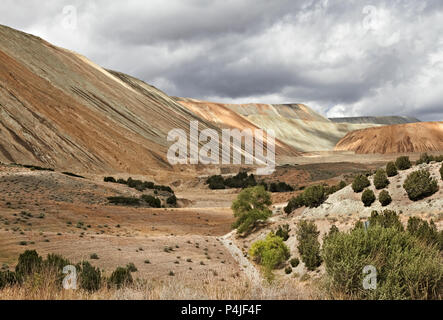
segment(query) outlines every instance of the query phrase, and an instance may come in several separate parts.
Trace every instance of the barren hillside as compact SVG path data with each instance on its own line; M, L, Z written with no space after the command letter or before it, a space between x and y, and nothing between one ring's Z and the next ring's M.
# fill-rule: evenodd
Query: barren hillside
M240 114L229 108L225 105L221 103L215 103L193 99L175 98L176 100L198 116L208 121L221 128L230 128L242 130L247 129L253 131L261 128L248 120ZM300 153L296 152L297 146L291 146L279 139L276 139L277 154L296 155Z
M398 125L386 126L378 128L371 128L348 133L335 147L335 151L353 151L361 154L378 153L382 154L391 153L418 152L443 151L443 122L430 122L426 123L422 122L420 123L415 123Z
M288 145L293 147L298 150L306 152L313 151L323 151L332 150L337 142L349 132L354 130L371 127L378 126L377 124L367 123L362 124L342 123L335 123L317 113L308 107L302 104L273 105L269 104L224 104L200 101L193 99L177 98L178 101L186 107L201 116L206 115L206 119L219 124L227 126L236 125L247 122L249 126L251 125L267 130L274 130L278 139Z
M413 123L422 122L418 119L413 117L391 116L386 116L374 117L368 116L366 117L350 117L334 118L330 118L330 120L336 123L346 123L361 124L365 123L370 124L391 125L398 124Z
M40 165L79 172L122 172L151 175L158 169L173 170L166 160L167 151L171 142L167 141L168 132L173 129L182 129L189 133L190 121L199 121L200 129L211 128L220 131L218 127L193 113L161 91L139 80L121 73L106 70L96 65L82 56L64 49L56 47L39 38L4 26L0 27L0 161ZM292 148L286 147L284 151L276 150L291 155L298 155Z

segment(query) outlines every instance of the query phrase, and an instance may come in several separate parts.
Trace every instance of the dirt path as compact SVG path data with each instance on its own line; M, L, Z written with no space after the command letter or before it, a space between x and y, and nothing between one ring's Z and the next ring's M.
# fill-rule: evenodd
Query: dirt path
M218 238L223 245L225 246L228 251L237 262L246 275L250 280L256 288L257 287L262 288L262 282L263 280L259 272L251 262L244 256L242 251L238 248L232 239L236 231L235 230L222 237Z

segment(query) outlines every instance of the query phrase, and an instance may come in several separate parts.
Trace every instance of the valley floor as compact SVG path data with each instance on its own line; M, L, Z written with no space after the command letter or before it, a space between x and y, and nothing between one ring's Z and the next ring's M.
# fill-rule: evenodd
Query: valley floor
M313 272L307 272L302 263L287 276L283 269L275 271L276 279L272 285L263 280L258 266L248 260L245 256L252 243L283 224L290 224L291 234L288 245L293 253L297 252L297 241L295 236L295 225L300 218L314 218L322 237L334 223L341 230L349 230L361 216L355 213L339 215L331 213L313 215L314 211L298 210L288 216L281 211L290 198L298 194L306 186L320 183L335 184L341 180L350 181L352 175L376 168L391 160L390 156L368 156L365 161L352 161L354 156L336 155L314 155L310 158L298 159L298 164L281 166L267 181L284 181L296 187L296 191L287 193L276 193L272 195L274 215L264 227L246 238L239 238L230 230L234 219L230 206L240 190L209 190L205 183L205 176L195 177L180 183L175 182L174 189L183 208L168 208L158 209L125 207L109 205L107 200L108 196L139 196L140 192L123 185L104 183L103 177L91 176L85 179L68 176L59 172L35 171L16 166L0 165L0 267L13 270L19 255L26 250L36 250L43 258L49 253L57 253L75 262L86 260L103 270L104 275L108 275L119 266L134 263L138 270L132 276L141 280L133 287L117 290L104 289L91 295L83 292L61 292L49 287L38 293L31 294L25 287L0 290L0 299L325 299L330 298L322 289L323 268ZM432 217L439 227L443 227L443 217L437 212ZM329 163L316 162L318 157ZM90 259L94 253L99 259ZM425 219L430 217L419 212ZM434 197L441 198L441 192Z

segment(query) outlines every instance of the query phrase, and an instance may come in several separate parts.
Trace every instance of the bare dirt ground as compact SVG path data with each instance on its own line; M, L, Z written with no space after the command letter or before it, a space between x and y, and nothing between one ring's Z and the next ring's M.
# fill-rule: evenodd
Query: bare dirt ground
M196 209L192 208L168 209L133 208L108 205L105 197L115 195L133 195L138 192L123 185L99 183L83 179L70 177L56 172L29 171L28 169L2 166L0 170L0 265L5 264L12 268L15 264L19 254L26 250L37 250L43 257L48 253L58 253L76 262L87 260L109 273L118 266L134 263L139 270L133 276L148 279L169 279L172 271L175 276L192 281L201 281L206 278L215 281L226 281L229 277L238 278L242 276L238 265L226 249L216 238L230 232L233 219L231 211L224 208L214 208ZM94 260L89 257L96 253L100 259Z

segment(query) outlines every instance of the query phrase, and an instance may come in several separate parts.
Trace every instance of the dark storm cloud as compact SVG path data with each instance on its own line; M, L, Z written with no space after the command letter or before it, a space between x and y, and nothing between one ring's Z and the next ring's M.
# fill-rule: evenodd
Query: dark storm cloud
M438 0L416 1L412 0L396 1L354 1L226 0L206 1L202 0L98 1L77 0L19 1L4 0L1 7L9 13L0 17L1 23L38 35L53 43L79 52L103 66L132 74L174 95L231 102L305 103L330 116L386 115L397 114L414 116L427 120L443 119L443 89L443 2ZM67 30L61 27L66 15L62 8L73 5L77 13L77 29Z

